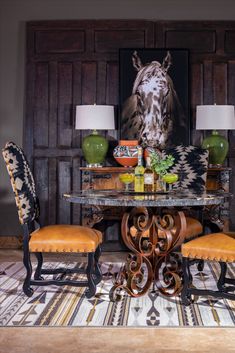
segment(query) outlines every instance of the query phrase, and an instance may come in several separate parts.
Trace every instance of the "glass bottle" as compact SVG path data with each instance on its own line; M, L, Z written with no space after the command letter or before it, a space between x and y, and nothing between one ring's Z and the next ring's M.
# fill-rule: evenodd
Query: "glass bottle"
M138 150L138 163L136 167L135 166L134 179L134 188L135 192L144 192L144 173L145 169L143 165L142 159L143 151L142 147L139 147Z
M150 156L146 157L146 168L144 174L144 191L147 192L154 192L154 173L150 166Z

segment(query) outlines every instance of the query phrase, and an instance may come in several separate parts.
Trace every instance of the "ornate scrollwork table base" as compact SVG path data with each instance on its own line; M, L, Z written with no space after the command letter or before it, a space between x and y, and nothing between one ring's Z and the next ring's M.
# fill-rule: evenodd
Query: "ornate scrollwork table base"
M172 296L178 294L181 290L182 276L179 256L172 252L184 241L186 228L186 219L183 212L174 210L142 207L134 207L125 212L122 219L121 231L123 240L125 244L131 251L128 255L125 267L115 282L110 293L110 300L117 300L120 291L124 290L133 297L137 297L145 294L153 283L161 293L167 296Z

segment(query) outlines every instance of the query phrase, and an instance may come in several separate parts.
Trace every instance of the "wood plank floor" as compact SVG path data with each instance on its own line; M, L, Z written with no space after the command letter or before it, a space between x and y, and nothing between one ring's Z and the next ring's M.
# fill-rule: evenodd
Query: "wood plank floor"
M77 352L82 353L129 353L133 352L138 353L168 353L174 352L181 353L185 352L196 353L207 353L211 352L222 353L226 353L235 352L235 328L83 328L74 327L70 328L59 327L55 328L51 327L19 327L0 327L0 353L73 353ZM22 261L22 252L18 250L10 250L2 249L0 252L0 262L7 261ZM106 253L102 255L102 261L122 261L126 258L126 253ZM45 260L50 261L58 261L58 256L51 255L46 257Z
M0 328L0 353L7 353L83 353L152 353L180 352L201 353L226 353L235 352L235 340L234 329L222 328L205 328L201 329L195 328L173 328L169 329L163 328L68 328L53 328L49 327L35 328L36 327L18 328Z

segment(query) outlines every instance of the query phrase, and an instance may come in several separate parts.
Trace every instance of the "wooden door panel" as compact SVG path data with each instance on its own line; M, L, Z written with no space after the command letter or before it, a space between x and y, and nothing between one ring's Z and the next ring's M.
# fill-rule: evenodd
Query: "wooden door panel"
M134 47L141 48L145 46L145 29L138 29L130 31L129 29L123 30L113 30L111 31L107 29L105 30L101 30L95 31L94 35L95 45L95 52L116 52L118 48L129 48Z
M49 205L48 201L49 197L49 180L48 175L49 177L48 168L48 158L35 158L34 161L34 171L36 187L37 194L40 201L40 213L41 217L43 220L43 225L45 225L49 224L49 219L48 215Z
M57 208L57 223L60 224L70 224L71 222L71 205L67 202L64 200L62 195L72 189L71 171L72 169L71 160L69 159L58 160L58 176L57 180L58 186L57 200L54 201L57 203L58 210Z
M228 97L227 90L227 81L228 83L227 76L227 63L223 62L218 62L220 63L214 63L213 68L213 86L214 98L214 102L217 104L227 104L227 95Z
M97 66L96 62L92 61L94 62L82 62L81 86L82 90L82 100L83 104L95 104L96 102L96 84L97 70Z
M114 105L118 105L119 101L118 102L119 96L119 68L118 63L113 61L109 61L108 63L107 61L107 76L106 81L107 79L106 86L106 100L108 103L109 104Z
M82 189L81 177L81 173L80 169L81 165L81 159L78 155L78 157L73 158L72 163L72 190L76 192L77 191ZM78 204L73 204L72 207L72 223L75 224L81 224L81 206Z
M71 146L72 134L73 127L72 112L72 91L73 71L73 67L72 63L63 63L58 63L58 114L57 123L58 143L57 141L58 147L62 148Z
M212 104L214 103L213 94L213 65L212 61L208 60L209 61L205 60L203 64L204 68L203 73L203 100L202 104Z
M34 129L34 143L35 147L48 147L49 142L48 129L48 119L49 107L48 102L49 94L48 90L49 84L48 79L49 81L49 67L48 63L37 63L36 67L35 80L35 105L33 125Z
M57 201L56 203L57 197L57 159L55 158L48 158L48 180L49 186L48 205L48 224L56 224L57 210Z
M234 29L232 30L225 30L224 43L224 47L225 53L230 54L235 54L235 31Z
M190 49L190 52L195 53L193 52L200 53L215 53L216 30L191 30L187 29L177 30L170 30L166 30L165 35L165 46L171 48L185 48Z
M49 147L52 148L56 148L57 144L57 126L58 104L58 98L59 100L58 93L58 66L56 61L53 61L49 62L49 84L48 89L49 93L48 100L49 104L48 119L48 125Z
M52 54L65 53L80 53L84 51L85 43L85 30L71 30L73 29L68 30L52 29L53 28L46 30L40 30L36 31L35 36L35 44L36 42L35 51L38 54L47 54L54 53Z

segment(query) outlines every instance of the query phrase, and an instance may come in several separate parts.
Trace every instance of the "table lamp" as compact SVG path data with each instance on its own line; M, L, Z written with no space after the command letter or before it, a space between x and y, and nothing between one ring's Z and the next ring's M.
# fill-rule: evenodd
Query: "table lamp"
M107 139L103 136L98 134L97 130L111 130L115 129L114 116L114 107L107 105L77 105L76 108L76 117L75 128L82 130L93 130L91 135L84 137L82 144L82 150L88 167L101 167L105 159L107 153L108 147L108 143Z
M228 130L235 129L234 106L230 105L213 105L202 105L196 107L196 130L212 130L212 134L203 140L202 147L209 150L209 164L212 166L220 167L223 163L225 159L228 152L229 145L227 139L223 136L219 135L218 130Z

